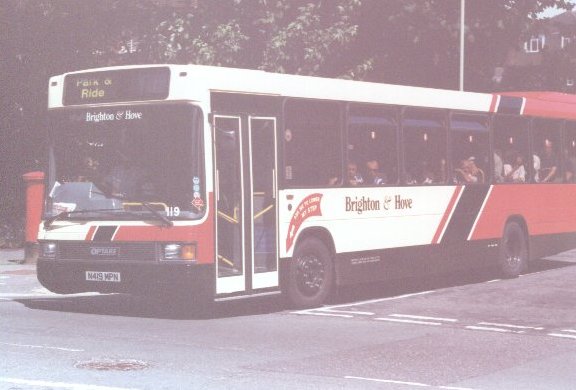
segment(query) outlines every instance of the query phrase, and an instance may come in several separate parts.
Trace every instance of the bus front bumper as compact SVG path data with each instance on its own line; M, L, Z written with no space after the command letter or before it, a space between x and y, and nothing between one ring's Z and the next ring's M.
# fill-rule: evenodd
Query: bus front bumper
M156 262L127 262L123 263L99 261L67 260L59 260L39 258L37 264L37 276L41 284L50 291L61 294L81 293L86 292L113 293L123 293L140 295L161 294L189 295L194 293L213 295L214 285L214 265L202 265L182 263Z

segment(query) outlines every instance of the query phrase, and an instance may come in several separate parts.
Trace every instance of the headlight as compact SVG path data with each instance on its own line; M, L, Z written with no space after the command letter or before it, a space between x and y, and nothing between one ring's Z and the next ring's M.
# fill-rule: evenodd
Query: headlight
M196 259L196 244L176 244L173 243L169 244L163 244L163 260L172 260L195 261Z
M57 244L54 242L45 242L41 244L41 253L42 257L47 258L55 258L57 253Z

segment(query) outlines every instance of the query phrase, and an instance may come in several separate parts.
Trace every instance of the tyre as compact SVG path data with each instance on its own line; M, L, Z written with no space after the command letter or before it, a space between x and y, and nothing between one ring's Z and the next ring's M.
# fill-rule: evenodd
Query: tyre
M286 294L290 305L296 308L307 308L319 306L325 301L331 292L334 282L333 272L334 268L331 253L323 242L315 238L308 238L297 245L290 263L289 275L289 279L287 283Z
M502 277L507 278L513 278L517 277L526 269L528 261L528 242L526 234L524 230L518 222L510 222L506 224L500 244L500 249L498 263L499 271Z

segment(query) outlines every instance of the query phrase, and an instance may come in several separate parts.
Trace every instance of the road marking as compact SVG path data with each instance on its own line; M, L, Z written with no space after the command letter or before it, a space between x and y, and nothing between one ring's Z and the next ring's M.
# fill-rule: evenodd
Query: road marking
M101 295L100 293L88 292L89 293L67 294L58 294L49 292L47 293L0 293L0 299L4 299L25 298L31 299L36 298L63 298L84 297L88 297L92 296Z
M86 350L80 349L74 349L70 348L56 347L37 345L30 345L22 344L8 343L0 342L1 345L11 346L15 347L32 348L40 348L44 349L57 350L69 352L83 352Z
M547 335L555 337L564 338L576 339L576 335L563 334L559 333L550 333Z
M464 387L442 386L436 386L424 383L407 381L390 380L384 379L372 378L352 376L345 376L344 379L350 379L368 381L383 383L416 387L426 387L439 389L450 390L473 390L475 389Z
M293 312L293 314L306 315L327 316L335 317L348 318L353 318L353 316L352 315L340 314L333 314L325 312L323 312L319 310L314 311L312 310L307 310L303 311Z
M408 298L415 296L429 294L437 291L434 290L430 290L432 291L427 291L415 293L396 296L384 298L369 300L357 302L349 304L345 304L329 306L324 307L321 309L330 310L337 308L356 306L382 302L401 299Z
M0 377L0 382L13 384L18 385L45 387L66 389L79 390L139 390L135 388L116 387L93 385L82 384L76 383L56 382L40 380L29 380L25 379L15 378Z
M428 325L439 326L443 324L438 322L421 321L404 319L390 318L375 318L375 320L382 321L392 322L405 323L415 324L424 325Z
M504 333L511 333L522 334L526 332L524 331L520 331L508 329L499 328L495 327L477 326L466 326L465 329L475 330L490 331Z
M566 329L562 330L562 332L576 333L576 330L570 329Z
M343 378L348 379L352 379L370 381L383 383L398 384L410 386L423 387L431 387L431 385L415 382L400 381L394 380L389 380L373 378L369 378L352 376L346 376Z
M390 314L391 317L408 318L420 320L428 320L437 321L450 322L454 323L459 321L457 319L447 318L432 317L426 316L409 315L403 314Z
M372 312L354 311L335 310L329 309L325 309L321 308L317 310L319 311L333 313L338 313L349 314L360 315L371 316L376 314Z
M538 327L524 326L509 324L495 323L485 322L481 322L477 324L479 325L488 326L502 327L506 328L523 329L543 330L545 328L541 327Z

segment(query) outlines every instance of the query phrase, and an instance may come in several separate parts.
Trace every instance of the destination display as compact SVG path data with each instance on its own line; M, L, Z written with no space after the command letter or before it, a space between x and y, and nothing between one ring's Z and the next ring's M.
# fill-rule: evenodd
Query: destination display
M73 105L129 101L158 100L166 99L169 93L170 77L170 71L168 67L126 69L65 75L63 105Z

